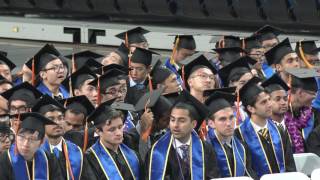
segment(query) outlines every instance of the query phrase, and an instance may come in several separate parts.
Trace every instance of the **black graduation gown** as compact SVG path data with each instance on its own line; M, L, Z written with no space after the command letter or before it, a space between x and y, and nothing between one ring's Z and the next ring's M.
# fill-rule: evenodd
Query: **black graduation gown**
M0 179L3 180L15 180L13 169L13 168L10 162L9 157L7 152L3 153L2 153L0 157ZM52 180L64 180L64 179L61 172L61 168L56 158L52 154L46 153L47 159L48 157L49 173L49 179ZM30 167L32 167L32 162L28 163L29 168ZM31 176L32 173L33 172L29 172Z
M307 140L306 141L307 148L307 152L309 152L317 154L319 157L320 155L320 125L318 125L310 134Z
M84 130L78 131L71 130L71 131L66 132L63 137L67 140L68 140L79 146L82 150L83 147L84 141ZM94 133L95 132L94 127L88 129L88 141L87 148L90 148L96 141L99 137L97 135L95 138Z
M286 172L295 172L296 170L296 168L295 163L293 158L292 147L287 133L286 133L278 127L277 127L281 135L282 140L284 148L285 161L286 167ZM276 159L272 146L262 135L258 134L270 164L273 173L279 173L280 171L278 167ZM243 141L245 141L240 134L239 129L238 127L236 130L235 128L235 136Z
M127 94L125 100L126 103L132 104L136 104L136 103L144 94L148 92L149 88L148 90L148 77L144 82L145 87L143 89L139 89L135 86L130 87L130 83L128 82L127 90Z
M104 174L103 171L98 162L96 159L95 155L91 151L91 149L88 149L84 156L84 158L86 158L93 173L93 179L105 180L107 179ZM125 180L133 180L133 178L128 166L125 161L123 156L122 153L118 153L118 154L109 149L108 149L119 170L122 176ZM141 160L139 158L140 168L140 173L143 180L144 178L144 168ZM139 157L138 155L137 153L137 157Z
M215 152L212 147L212 145L206 142L203 142L204 150L205 178L206 180L220 177L219 169L218 168L216 156ZM175 151L175 150L172 144L168 157L168 163L166 168L165 177L164 179L168 180L171 179L182 179L178 162L179 159L181 163L182 161L180 157ZM150 164L149 165L150 161L151 152L150 150L147 154L145 163L147 168L147 170L149 170ZM146 171L146 179L147 179L149 175L149 171ZM189 180L191 179L191 175L189 173L189 177L184 180ZM185 169L184 165L182 163L182 169Z

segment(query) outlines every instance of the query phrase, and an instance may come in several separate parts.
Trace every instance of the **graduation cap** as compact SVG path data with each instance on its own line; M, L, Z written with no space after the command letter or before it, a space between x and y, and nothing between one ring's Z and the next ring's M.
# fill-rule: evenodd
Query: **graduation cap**
M115 50L115 54L116 52L121 58L125 67L129 66L128 65L128 60L129 50L124 43L121 43L119 47Z
M266 80L262 82L261 86L265 88L265 89L268 93L272 93L273 91L282 90L288 91L290 89L286 82L283 81L281 77L278 76L280 75L275 74L273 75L268 79L266 79Z
M101 67L100 68L95 70L96 71L92 71L96 74L102 75L106 72L112 69L117 69L122 71L126 73L127 75L129 71L129 68L126 67L118 64L109 64L109 65Z
M239 91L240 100L241 100L244 106L251 105L256 101L256 98L254 98L262 92L264 92L264 88L257 84L259 81L260 83L260 78L254 77L251 79L245 84L242 87Z
M263 41L272 39L277 38L277 36L281 34L282 32L283 34L283 31L276 27L268 25L266 25L257 30L254 34L256 35L260 35L260 40Z
M221 39L217 42L216 43L216 48L228 48L237 47L241 48L242 47L240 37L236 36L229 35L227 36L223 36L222 39ZM212 38L210 41L210 43L213 43L215 38Z
M0 122L0 133L10 134L9 133L11 132L10 125L6 122ZM9 120L9 116L7 113L6 115L8 118Z
M35 88L30 84L27 82L25 82L12 88L2 93L1 96L2 96L9 101L16 100L21 100L26 102L30 108L34 105L35 101L42 96L42 93Z
M8 59L6 55L2 53L0 53L0 64L5 64L10 68L8 69L13 70L16 66L12 61Z
M61 100L61 104L63 104L66 109L67 110L71 110L78 113L83 113L85 117L94 111L95 107L92 104L88 99L86 96L82 95L80 96L76 96Z
M290 53L291 53L295 52L293 51L288 38L287 38L275 46L265 53L265 56L268 63L268 65L277 64L279 64L284 56Z
M173 72L167 68L163 66L157 66L153 68L150 74L152 78L152 82L155 89L156 87L156 85L159 84L163 83L172 73L173 75Z
M0 54L4 55L2 56L7 56L8 53L4 51L1 51L0 49Z
M302 50L303 56L304 54L317 55L320 50L320 48L317 48L315 40L307 40L305 41L300 41L296 42L295 52L299 55L300 58L301 56L301 50ZM300 46L301 48L301 49L300 51Z
M262 44L260 40L259 41L260 36L258 35L252 35L254 36L247 37L242 40L243 41L242 46L242 48L248 51L252 49L258 48L262 48Z
M212 115L218 111L228 107L232 107L236 99L235 95L229 94L231 93L227 93L220 91L214 91L205 102L205 104L208 108L210 111L210 115Z
M195 50L196 48L196 43L194 37L194 36L198 34L171 34L168 36L175 36L173 44L174 44L174 49L175 47L177 49L182 48L190 50Z
M90 70L87 66L83 66L75 72L73 73L62 82L62 85L67 88L69 89L70 93L74 94L74 90L77 89L79 89L81 85L83 85L84 82L89 79L93 79L97 78L96 74ZM71 84L71 88L70 86Z
M209 96L215 92L217 92L217 91L226 93L230 94L234 94L236 90L236 86L232 86L234 87L230 87L218 88L205 90L203 93L203 97L204 95L205 97Z
M318 88L317 84L316 79L315 77L319 77L320 75L320 70L317 68L313 68L309 69L305 68L289 68L291 69L286 69L286 70L291 76L292 77L291 88L301 88L305 90L314 91L312 92L317 92Z
M4 84L8 84L13 85L13 83L9 81L1 75L0 76L0 85Z
M120 33L116 35L115 36L125 41L126 43L131 44L138 43L147 42L147 40L144 35L145 34L151 32L141 27L137 27L132 29L131 29L124 32Z
M197 120L197 124L195 128L196 132L197 130L197 133L200 128L203 121L208 117L209 111L206 106L199 101L188 92L186 91L182 91L179 96L177 100L173 106L173 107L178 103L185 103L190 105L196 109L197 114L195 114L195 120Z
M77 53L65 56L65 57L69 59L74 60L74 64L73 66L75 67L74 71L75 71L86 65L87 66L91 69L95 69L100 67L103 65L97 61L96 60L97 58L101 58L104 57L103 55L93 52L89 50L85 50L87 51L82 51Z
M173 104L176 102L181 92L179 91L175 92L171 92L166 94L161 94L166 98Z
M131 62L144 64L144 65L148 67L150 64L151 66L152 58L152 54L158 54L158 53L142 48L137 47L133 53L130 59L131 61Z
M256 62L256 61L248 56L244 56L239 59L238 60L231 63L226 66L225 66L218 71L219 76L221 79L225 87L227 87L231 81L235 79L239 79L240 77L246 73L251 73L251 68L249 64L255 64Z
M246 51L241 48L237 47L233 47L231 48L219 48L213 49L215 52L219 54L219 59L223 67L235 61L240 58L242 53L246 53L244 52Z
M210 63L202 53L197 53L187 58L182 62L180 63L183 65L181 69L179 71L180 74L185 83L186 87L188 87L188 84L186 83L190 75L197 70L201 68L206 68L210 69L215 75L217 72L216 68Z
M92 123L96 126L102 123L103 123L108 120L110 116L110 112L115 110L112 107L111 109L111 105L110 101L106 101L106 102L100 104L87 118L87 122L94 122Z
M48 112L57 110L63 112L65 111L65 109L62 104L55 100L53 98L46 94L47 95L43 95L32 108L32 112L37 112L43 115Z
M32 112L28 112L30 113L23 113L15 116L19 116L21 123L19 127L20 128L21 128L38 131L39 133L44 134L45 132L45 126L48 125L56 125L56 123L47 118L42 115L38 113Z

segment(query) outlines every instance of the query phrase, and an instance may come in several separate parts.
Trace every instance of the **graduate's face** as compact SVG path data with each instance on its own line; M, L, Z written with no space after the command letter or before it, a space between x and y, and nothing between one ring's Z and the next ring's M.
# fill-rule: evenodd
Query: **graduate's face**
M74 92L76 96L85 95L95 107L97 103L97 92L96 87L89 84L89 83L93 81L93 79L88 79L88 81L87 79L79 89L75 89Z
M53 121L58 125L46 125L45 127L46 135L50 138L57 138L63 135L64 134L64 130L63 128L65 123L64 120L64 116L62 112L60 111L52 111L44 114L44 116Z
M163 84L165 87L163 94L164 93L170 93L179 91L180 89L177 79L177 76L175 74L171 74L163 83Z
M12 77L10 67L9 69L8 65L4 64L0 64L0 74L9 81L11 82L12 81Z
M290 53L286 55L282 58L282 59L280 63L281 64L276 64L276 69L278 72L282 72L286 70L284 69L293 68L300 68L300 65L298 57L296 53Z
M130 76L132 79L134 81L139 83L145 80L149 71L149 68L145 66L145 65L141 63L137 63L131 62L130 65Z
M74 113L69 110L68 109L65 113L65 121L66 125L64 129L65 129L65 131L75 130L79 131L79 130L83 129L83 126L85 118L84 114L81 113L77 114Z
M45 66L45 70L40 72L40 75L43 80L49 84L56 85L60 85L61 83L65 78L65 74L66 69L65 66L60 59L56 59L51 61Z
M229 87L231 87L235 86L237 89L237 90L241 89L241 87L245 84L251 79L253 78L253 74L250 72L246 72L248 73L243 74L238 81L231 82L229 83Z
M308 62L310 64L314 66L319 66L320 61L317 53L317 55L308 54L304 54L305 58ZM307 67L303 60L300 59L300 67L304 68L308 68Z
M233 111L234 110L230 107L228 107L215 112L214 114L209 121L213 121L210 123L212 128L215 128L216 132L223 138L227 138L232 136L234 132L235 124L235 117Z
M190 117L189 112L187 109L183 109L173 108L170 115L169 127L173 137L179 140L184 140L189 137L193 129L196 125L196 120L192 120Z
M261 66L263 62L264 53L264 49L262 48L254 48L250 50L250 54L249 56L257 61L257 64L254 66L258 69L261 69Z
M41 144L41 139L39 139L39 132L35 131L34 133L28 132L18 133L17 138L17 148L19 152L19 154L23 156L25 160L31 160L33 157L36 151L37 151Z
M112 64L117 64L122 65L123 63L121 58L120 55L119 56L116 52L112 52L104 58L101 62L104 66L106 66Z
M101 94L102 96L102 102L106 102L107 101L115 98L115 101L118 102L124 102L125 96L126 98L127 91L127 87L126 83L120 82L123 81L127 81L125 80L121 80L120 79L119 84L111 86L106 89L106 93L105 94Z
M261 92L257 97L254 106L249 106L248 110L252 113L251 114L261 118L264 119L271 117L272 113L272 104L270 99L270 95L264 92Z
M279 115L284 115L284 113L286 113L288 109L288 95L286 91L284 90L277 90L275 91L274 91L270 94L272 106L272 114Z
M0 132L0 153L1 153L9 149L11 144L14 139L14 134L12 133L4 132Z
M278 42L278 39L274 38L273 39L265 40L262 42L262 46L265 50L265 52L266 52L278 44L279 40Z
M4 83L0 85L0 93L2 93L12 88L12 85L8 83Z
M179 48L174 55L174 58L175 62L179 63L180 62L187 58L188 57L194 54L195 52L195 50L191 50L183 48Z
M195 91L205 91L203 90L213 89L215 86L215 77L213 73L210 69L206 68L199 68L191 74L188 80L189 88L190 86L190 91L194 90Z
M123 121L121 117L117 117L117 118L110 120L112 121L107 121L105 125L102 127L102 131L98 131L98 133L100 137L100 139L104 144L105 145L117 146L121 144L123 140L123 130L124 126L123 125Z
M313 100L315 99L316 95L317 92L308 90L305 90L301 88L299 88L296 92L292 94L292 95L297 102L298 100L298 107L307 106L311 106ZM296 103L295 104L297 107Z
M12 100L9 105L9 113L12 115L22 113L28 112L30 110L27 106L27 103L25 101L17 100ZM12 117L11 120L11 127L16 131L18 127L19 123L18 117Z

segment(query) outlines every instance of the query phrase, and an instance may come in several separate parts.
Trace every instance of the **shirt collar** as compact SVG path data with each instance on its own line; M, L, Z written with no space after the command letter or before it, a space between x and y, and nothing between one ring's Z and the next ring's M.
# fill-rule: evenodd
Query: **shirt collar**
M180 147L184 145L186 145L190 146L191 142L191 134L190 136L186 143L183 143L177 139L174 139L174 141L173 145L175 149Z
M262 127L258 125L251 120L250 121L255 131L258 132L262 129L269 127L267 126L268 124L268 120L265 125L265 126Z
M50 148L52 149L56 148L60 151L62 151L62 138L61 140L58 144L54 146L50 144Z
M133 78L129 78L129 83L130 87L132 87L138 84L144 84L145 80L139 83L137 83L133 80L131 79Z

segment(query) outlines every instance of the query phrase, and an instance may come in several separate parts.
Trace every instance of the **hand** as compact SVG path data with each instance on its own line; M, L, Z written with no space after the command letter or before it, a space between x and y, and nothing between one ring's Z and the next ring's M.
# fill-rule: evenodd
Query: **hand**
M140 122L141 128L141 134L143 134L147 129L151 128L153 122L154 116L150 108L149 108L142 114Z

